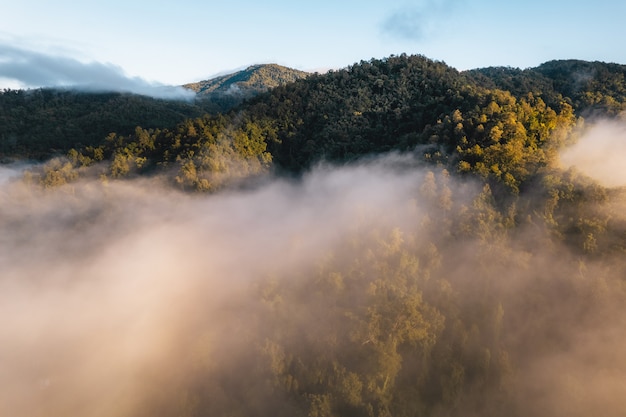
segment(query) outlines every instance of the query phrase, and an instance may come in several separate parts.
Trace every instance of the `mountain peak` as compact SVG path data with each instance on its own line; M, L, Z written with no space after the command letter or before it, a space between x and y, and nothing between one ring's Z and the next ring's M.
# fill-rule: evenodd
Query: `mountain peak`
M250 66L243 70L210 79L184 85L183 87L193 90L200 96L207 95L226 95L246 97L254 95L268 90L272 88L292 82L310 75L309 73L282 66L277 64L258 64Z

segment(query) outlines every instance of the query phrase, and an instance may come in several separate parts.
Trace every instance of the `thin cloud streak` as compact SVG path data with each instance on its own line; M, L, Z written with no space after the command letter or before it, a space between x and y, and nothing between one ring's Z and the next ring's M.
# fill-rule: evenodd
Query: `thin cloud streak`
M90 91L115 91L132 93L166 99L191 99L195 96L192 91L176 86L167 86L155 83L151 83L139 77L130 77L126 75L121 67L109 63L93 62L85 63L70 57L53 55L20 48L0 43L0 79L6 79L25 88L44 87L76 89Z
M386 19L382 26L383 33L406 40L422 40L426 34L427 20L424 15L420 10L412 9L404 9L395 12Z
M438 32L438 27L446 17L452 14L455 9L459 6L460 0L428 0L420 4L408 6L396 10L387 17L380 26L382 34L398 39L412 41L423 41L430 37Z

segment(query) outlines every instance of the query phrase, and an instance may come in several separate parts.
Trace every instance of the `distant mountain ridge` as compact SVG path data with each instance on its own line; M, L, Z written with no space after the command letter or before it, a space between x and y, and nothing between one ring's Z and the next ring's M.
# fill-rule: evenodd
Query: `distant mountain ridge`
M183 85L184 87L193 91L200 97L204 96L227 95L239 97L249 97L266 91L275 87L293 82L299 79L309 77L310 73L286 67L276 64L260 64L250 66L244 70L221 76L215 77L211 79Z
M599 111L614 116L626 110L626 65L596 61L586 61L574 59L548 61L534 68L523 69L508 67L491 67L474 69L464 72L476 82L486 88L496 88L507 91L517 97L522 97L529 92L540 96L550 107L557 107L563 99L569 100L579 114L585 115Z

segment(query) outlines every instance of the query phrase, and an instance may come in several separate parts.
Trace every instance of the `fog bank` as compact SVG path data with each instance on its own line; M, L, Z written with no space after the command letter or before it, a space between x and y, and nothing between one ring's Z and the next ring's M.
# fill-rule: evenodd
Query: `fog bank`
M575 167L581 172L593 178L608 187L626 186L626 168L624 164L626 157L626 122L619 120L591 121L582 133L580 139L574 144L562 152L561 161L567 167Z
M277 180L251 190L232 190L213 195L188 195L144 181L78 183L43 191L12 181L0 181L0 362L0 414L37 416L220 415L306 415L298 401L320 408L323 400L356 405L375 397L377 391L358 381L383 381L377 389L389 389L392 410L419 397L431 415L497 415L502 411L548 417L566 411L571 415L621 416L626 400L618 394L626 377L623 326L626 317L618 271L624 271L621 258L585 263L554 241L541 228L502 233L482 187L421 168L409 157L392 155L343 168L320 166L299 181ZM341 369L354 391L327 385L307 385L308 369ZM378 313L383 321L398 306L406 307L376 334ZM381 348L393 353L385 361L366 364ZM400 331L403 316L408 327L395 340L385 335ZM369 366L387 371L387 382L375 375ZM404 354L398 369L389 366ZM283 389L294 377L300 384ZM325 357L338 361L327 366ZM396 340L397 349L385 341Z

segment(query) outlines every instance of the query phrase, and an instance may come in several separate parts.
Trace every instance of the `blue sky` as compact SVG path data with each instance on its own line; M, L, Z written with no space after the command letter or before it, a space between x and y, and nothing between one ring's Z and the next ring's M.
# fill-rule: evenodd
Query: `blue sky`
M626 47L621 43L626 37L626 2L621 0L529 0L525 1L493 0L336 0L332 1L234 0L223 1L107 0L0 0L0 87L34 87L58 85L129 86L151 87L154 83L177 85L200 80L258 63L275 63L303 70L322 70L345 67L359 61L402 53L423 55L446 63L460 70L490 66L532 67L552 59L585 59L626 64Z

